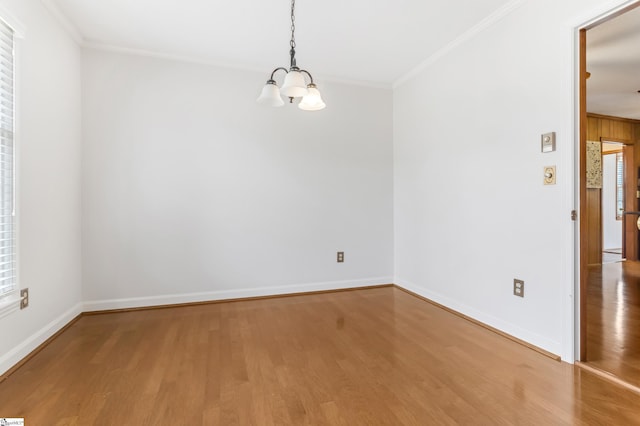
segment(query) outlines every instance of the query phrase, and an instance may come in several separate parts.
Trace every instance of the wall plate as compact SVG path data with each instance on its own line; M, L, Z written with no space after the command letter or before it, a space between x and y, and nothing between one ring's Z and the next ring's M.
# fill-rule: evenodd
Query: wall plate
M544 185L555 185L556 183L556 166L545 166L544 169L543 180L544 178Z
M544 153L552 152L556 150L556 137L555 132L549 132L551 133L542 134L541 139L541 151Z
M29 305L29 290L28 288L24 288L20 290L20 309L24 309L28 307Z
M513 294L516 296L524 298L524 281L519 279L514 279L513 282Z

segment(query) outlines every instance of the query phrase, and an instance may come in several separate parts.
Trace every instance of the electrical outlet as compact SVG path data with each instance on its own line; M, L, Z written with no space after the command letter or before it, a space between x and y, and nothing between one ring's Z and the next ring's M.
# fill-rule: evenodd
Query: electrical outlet
M337 262L339 263L343 263L344 261L344 252L337 252Z
M524 280L514 279L513 282L513 294L516 296L520 297L524 297Z
M20 309L24 309L28 307L29 303L29 288L25 288L20 290L20 299L21 297L20 305Z

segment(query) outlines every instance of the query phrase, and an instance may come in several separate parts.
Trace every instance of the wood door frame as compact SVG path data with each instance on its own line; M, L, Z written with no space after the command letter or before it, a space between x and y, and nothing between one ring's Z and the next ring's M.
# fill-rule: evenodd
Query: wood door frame
M621 148L616 150L606 152L602 151L602 156L622 153L623 157L624 170L623 181L624 207L624 211L637 211L636 190L637 188L636 177L635 145L634 140L608 137L600 137L601 144L608 143L620 144ZM634 261L638 260L638 236L635 222L628 222L628 215L622 215L622 258ZM601 240L604 241L604 232L603 215L602 211L604 208L603 200L601 197L600 202L601 213L599 214L600 222ZM633 123L637 123L634 119ZM604 244L601 248L604 249Z
M587 323L586 306L588 268L587 249L588 251L587 228L586 189L586 151L587 129L586 86L587 75L586 64L586 27L579 30L579 186L579 232L580 236L579 241L579 307L579 361L586 361L587 348L586 345L586 325Z
M624 211L637 211L637 175L636 148L635 144L624 144L622 152L623 158L623 183ZM622 215L622 243L623 247L622 251L623 257L629 260L636 261L640 259L639 254L640 250L638 238L638 229L634 220L629 220L628 215Z

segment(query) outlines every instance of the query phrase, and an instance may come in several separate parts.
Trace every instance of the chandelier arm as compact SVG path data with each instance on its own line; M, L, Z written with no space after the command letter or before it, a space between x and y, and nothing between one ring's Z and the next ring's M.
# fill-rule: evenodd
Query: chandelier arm
M314 85L315 86L312 75L307 71L303 69L301 69L300 72L303 73L307 74L310 80L310 84Z
M282 67L279 67L272 71L270 79L272 81L274 80L274 76L277 71L282 70L286 72L284 73L288 73L288 70L286 68Z

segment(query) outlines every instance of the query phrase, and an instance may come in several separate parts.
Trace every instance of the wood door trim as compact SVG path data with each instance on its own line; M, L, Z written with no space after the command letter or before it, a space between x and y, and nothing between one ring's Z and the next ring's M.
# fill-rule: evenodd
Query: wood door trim
M637 210L637 167L636 160L637 150L634 144L624 145L623 162L624 172L623 176L624 200L624 211L633 211ZM623 257L631 261L635 261L639 260L638 231L635 221L630 219L627 215L623 215Z
M592 373L610 382L614 383L627 389L640 395L640 388L630 383L615 375L595 367L587 363L581 362L576 362L575 365L579 368L583 369Z
M625 145L633 145L634 141L631 140L618 138L600 137L600 142L603 143L608 143L606 142L613 143L619 143Z

